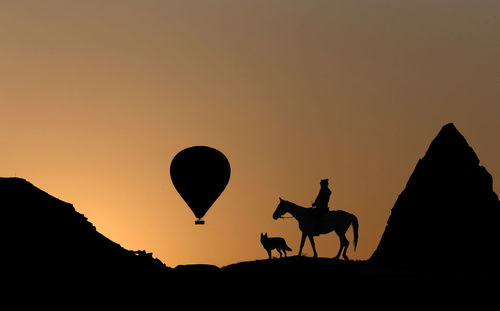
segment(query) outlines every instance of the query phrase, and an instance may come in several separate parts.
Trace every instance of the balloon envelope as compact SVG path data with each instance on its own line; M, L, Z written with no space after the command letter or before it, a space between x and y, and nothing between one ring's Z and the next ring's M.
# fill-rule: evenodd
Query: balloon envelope
M173 159L170 166L170 175L175 188L187 204L198 219L202 218L224 190L230 178L230 164L226 157L219 151L213 148L205 146L195 146L180 151ZM203 223L203 221L199 220L194 223Z

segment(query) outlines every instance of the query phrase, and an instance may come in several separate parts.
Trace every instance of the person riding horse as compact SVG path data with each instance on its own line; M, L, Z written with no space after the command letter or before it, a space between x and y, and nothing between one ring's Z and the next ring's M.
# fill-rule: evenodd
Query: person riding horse
M318 215L321 215L328 211L328 203L332 192L331 191L328 187L328 179L322 179L320 182L320 190L314 202L313 202L312 206L317 208L318 212Z
M331 193L332 193L330 189L328 187L328 179L322 179L320 182L320 190L315 200L312 204L312 206L316 208L315 211L316 219L316 228L319 228L321 217L329 211L328 204L330 197Z

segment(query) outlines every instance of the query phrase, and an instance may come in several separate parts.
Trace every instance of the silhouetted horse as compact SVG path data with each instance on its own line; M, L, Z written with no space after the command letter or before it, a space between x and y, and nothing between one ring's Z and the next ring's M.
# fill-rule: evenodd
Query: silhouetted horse
M317 257L317 254L313 237L322 234L326 234L335 231L339 237L340 241L340 248L338 253L333 259L338 259L341 253L345 260L350 260L345 254L350 243L344 235L352 223L354 234L354 249L356 249L358 238L358 222L356 216L347 212L339 210L328 212L322 216L320 222L318 223L316 210L313 208L306 208L280 198L280 202L272 216L275 220L282 217L287 212L291 214L298 221L300 229L302 233L300 248L298 256L301 256L302 251L306 236L309 237L310 242L314 252L314 257Z

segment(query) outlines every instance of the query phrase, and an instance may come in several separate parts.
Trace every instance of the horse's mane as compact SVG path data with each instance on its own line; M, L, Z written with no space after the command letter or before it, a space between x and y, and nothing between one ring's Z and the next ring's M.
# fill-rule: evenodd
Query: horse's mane
M307 207L301 206L292 202L287 200L282 200L288 204L295 206L293 207L304 208L309 208Z

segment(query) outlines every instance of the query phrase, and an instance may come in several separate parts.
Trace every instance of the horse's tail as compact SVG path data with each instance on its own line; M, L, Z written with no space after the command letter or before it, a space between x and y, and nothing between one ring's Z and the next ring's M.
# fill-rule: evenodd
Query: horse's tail
M354 235L354 250L356 250L356 248L358 241L358 232L359 226L357 218L355 215L352 215L352 224Z

